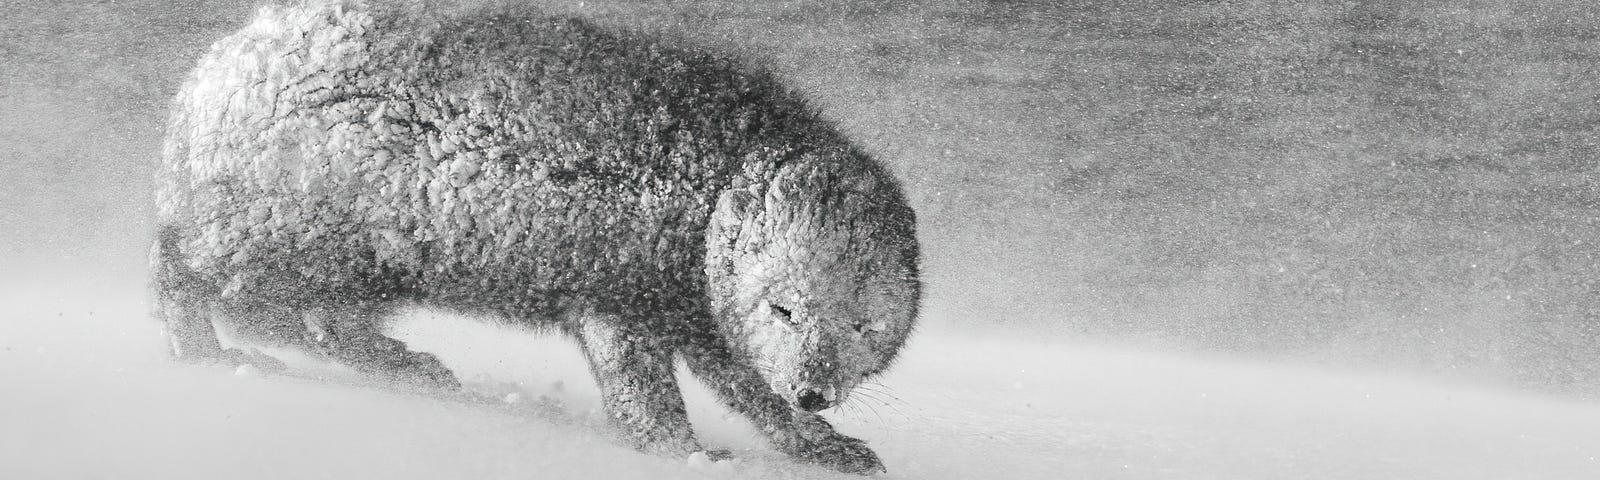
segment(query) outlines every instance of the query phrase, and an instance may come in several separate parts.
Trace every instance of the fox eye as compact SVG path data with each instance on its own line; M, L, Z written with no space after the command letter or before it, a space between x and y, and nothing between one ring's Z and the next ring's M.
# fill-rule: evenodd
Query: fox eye
M787 324L793 324L792 312L789 309L782 306L763 301L763 303L771 314L780 321Z
M887 328L887 325L881 321L876 321L874 322L865 322L857 323L854 327L855 333L866 335L864 334L881 332Z

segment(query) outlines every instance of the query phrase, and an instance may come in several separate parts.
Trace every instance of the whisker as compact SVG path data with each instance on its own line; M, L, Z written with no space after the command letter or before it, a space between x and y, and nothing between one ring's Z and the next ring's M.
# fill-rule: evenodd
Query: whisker
M864 381L863 384L872 386L877 387L884 390L892 390L892 388L886 384L880 382L875 380Z
M892 393L879 390L870 387L864 388L858 387L857 391L863 393L870 393L872 398L879 400L886 404L895 403L906 404L907 402Z
M882 393L896 400L900 400L900 399L893 390L893 389L879 382L865 382L857 387L865 387L877 392Z
M891 393L874 387L869 385L861 385L856 388L861 391L871 392L877 394L893 398L898 400L898 397Z
M905 402L895 398L895 402L888 401L879 396L879 392L874 392L867 390L858 390L854 394L866 399L871 400L871 402L863 402L867 407L872 409L877 414L877 410L873 403L877 403L889 408L893 414L897 415L905 419L909 419L910 415L906 414L896 403L904 404Z
M887 405L894 407L894 404L909 406L909 402L904 400L894 393L886 386L872 381L870 384L863 384L867 388L863 390L871 392L878 396L887 397L886 399L879 399Z
M872 412L879 422L884 423L888 423L888 421L883 417L882 413L877 410L870 402L856 402L865 407Z
M850 411L852 416L859 417L865 417L864 413L862 410L860 405L857 405L857 402L852 399L845 402L840 405L844 407L848 407Z

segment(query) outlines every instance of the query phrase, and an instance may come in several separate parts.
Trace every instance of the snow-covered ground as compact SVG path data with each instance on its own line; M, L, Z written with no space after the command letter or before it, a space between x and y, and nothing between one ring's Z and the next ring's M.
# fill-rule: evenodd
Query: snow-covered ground
M575 348L561 342L426 312L411 312L396 328L413 346L438 352L481 392L505 392L496 382L521 384L521 391L562 401L567 420L531 409L443 398L370 385L335 369L304 364L291 376L268 376L169 363L137 289L83 292L56 285L11 286L0 297L0 479L88 478L237 479L348 478L848 478L791 461L769 450L739 418L727 416L699 389L689 392L692 415L706 445L733 448L742 459L738 464L705 466L639 454L613 443L594 424L595 394ZM882 387L888 392L831 416L842 430L869 440L891 469L885 478L999 478L1351 479L1600 478L1600 407L1523 394L1297 367L1150 353L994 334L974 335L935 326L920 333Z

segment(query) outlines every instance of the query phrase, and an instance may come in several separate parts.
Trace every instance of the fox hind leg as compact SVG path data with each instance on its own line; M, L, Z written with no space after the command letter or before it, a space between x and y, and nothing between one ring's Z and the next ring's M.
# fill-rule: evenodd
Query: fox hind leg
M281 361L253 350L249 351L223 347L215 321L230 314L214 282L189 268L184 261L178 245L179 235L173 227L163 227L158 233L151 255L152 286L154 297L154 316L162 322L164 333L169 343L169 355L183 362L221 364L231 366L252 365L261 370L271 372L282 371L285 367Z
M389 380L429 387L453 390L460 388L460 382L451 371L434 355L409 349L404 343L388 336L383 331L383 321L393 309L378 302L356 302L328 307L307 308L300 312L304 325L305 341L313 352L337 362L351 366L366 374Z
M207 288L208 282L184 263L178 247L178 234L172 227L160 229L151 253L151 269L155 316L163 323L164 332L169 342L169 353L176 359L191 362L214 361L223 358L223 349L211 320L217 293L215 288Z

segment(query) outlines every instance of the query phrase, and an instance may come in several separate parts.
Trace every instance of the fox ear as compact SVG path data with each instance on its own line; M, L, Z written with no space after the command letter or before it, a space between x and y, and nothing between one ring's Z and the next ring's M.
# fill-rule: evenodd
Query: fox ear
M716 207L711 217L711 229L716 236L729 237L736 237L740 228L749 220L757 203L757 197L752 193L743 189L732 188L725 191L719 196Z

